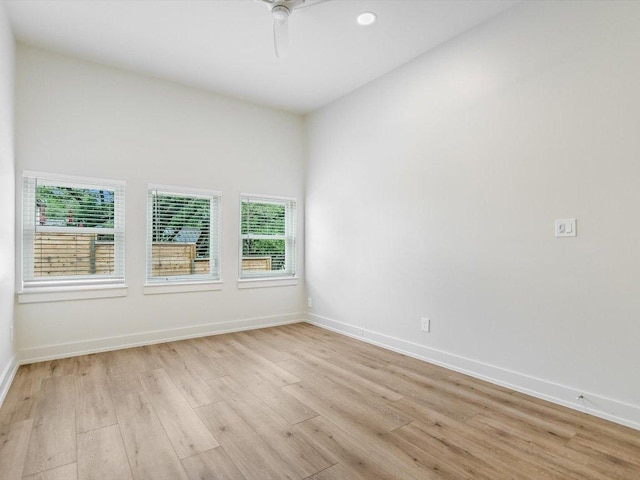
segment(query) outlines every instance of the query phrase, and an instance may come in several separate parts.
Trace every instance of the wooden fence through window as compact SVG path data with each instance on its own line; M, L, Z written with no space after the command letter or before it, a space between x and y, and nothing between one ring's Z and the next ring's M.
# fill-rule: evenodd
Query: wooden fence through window
M100 241L97 235L92 233L83 234L45 233L38 232L34 242L34 277L51 276L90 275L112 274L115 268L114 245L113 241ZM196 258L196 243L153 242L152 276L171 276L209 273L209 258ZM242 260L243 271L271 271L271 257L247 257Z

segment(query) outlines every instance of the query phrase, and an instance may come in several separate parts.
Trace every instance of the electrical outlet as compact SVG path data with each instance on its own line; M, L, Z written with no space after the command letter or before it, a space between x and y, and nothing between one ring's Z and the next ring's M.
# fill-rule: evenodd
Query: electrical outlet
M576 226L576 218L572 219L557 219L555 222L555 237L574 237L577 235Z
M422 318L421 319L421 330L425 332L430 332L430 319L425 317L424 317Z
M307 303L308 308L312 308L313 306L312 298L308 296Z

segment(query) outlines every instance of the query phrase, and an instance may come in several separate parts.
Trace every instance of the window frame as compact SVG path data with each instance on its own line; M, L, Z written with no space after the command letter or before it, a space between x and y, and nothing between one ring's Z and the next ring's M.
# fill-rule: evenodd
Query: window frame
M239 235L238 284L239 288L257 288L264 287L297 285L296 267L297 245L297 199L293 197L259 194L241 193L239 201ZM285 242L285 269L283 273L276 273L272 270L264 273L243 274L243 240L250 237L242 234L242 226L243 218L242 205L246 199L267 203L281 204L285 206L285 235L281 237ZM291 265L290 271L286 265Z
M198 291L218 290L222 289L222 204L223 200L221 191L188 187L163 185L159 184L147 184L147 216L145 276L144 294L174 293ZM196 274L169 276L160 276L154 277L150 275L153 267L153 210L153 198L156 193L179 196L208 199L210 203L209 222L209 252L210 274ZM215 253L216 276L211 274L211 263ZM216 216L213 215L213 207L217 207ZM216 238L215 246L213 240L215 231Z
M24 170L21 175L19 203L20 229L20 242L18 242L18 303L66 300L86 298L101 298L127 295L126 278L126 224L125 220L126 198L126 181L106 178L89 177ZM27 275L25 256L29 254L35 259L34 246L26 243L27 235L36 236L37 228L34 212L26 212L26 194L36 194L36 189L39 181L52 185L75 188L94 188L114 191L114 226L110 228L41 226L39 230L62 233L89 233L93 232L114 235L114 274L96 276L92 274L80 276L65 275L49 280L36 277L34 271Z

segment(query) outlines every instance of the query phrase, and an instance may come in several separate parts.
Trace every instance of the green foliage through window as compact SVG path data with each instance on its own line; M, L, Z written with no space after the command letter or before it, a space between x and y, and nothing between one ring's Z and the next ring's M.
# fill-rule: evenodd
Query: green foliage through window
M85 227L114 228L114 213L115 209L114 190L104 190L38 185L36 191L36 225Z
M197 258L205 258L209 256L210 220L210 199L188 196L169 195L160 193L153 193L153 225L152 238L153 242L173 242L196 243Z
M242 200L241 230L242 242L243 272L257 274L261 271L285 271L287 267L287 203L280 201L273 201L254 199ZM260 263L261 258L266 260Z
M78 177L42 176L26 171L23 178L23 215L22 242L23 286L40 287L46 285L65 286L109 283L120 284L124 282L125 258L124 208L125 196L125 187L123 182L104 180L86 179Z
M242 202L242 234L265 235L285 235L285 213L286 215L285 205L265 203Z

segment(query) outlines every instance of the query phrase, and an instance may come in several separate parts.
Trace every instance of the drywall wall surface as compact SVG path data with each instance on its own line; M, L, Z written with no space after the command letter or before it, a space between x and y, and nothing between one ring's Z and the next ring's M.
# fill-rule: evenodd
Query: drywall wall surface
M240 193L279 195L298 198L298 276L303 278L303 121L300 117L201 91L52 53L20 44L17 50L16 110L17 184L19 188L23 170L100 178L126 180L126 278L128 293L127 297L43 303L18 304L16 310L21 354L30 359L132 343L151 341L289 320L303 310L303 280L294 286L238 289ZM144 295L145 273L147 187L148 183L222 191L222 291Z
M2 399L4 381L8 381L11 374L14 353L14 349L10 330L13 325L14 315L14 247L15 229L14 212L15 208L14 199L14 174L13 107L14 63L14 44L13 35L4 6L0 3L0 403Z
M640 223L636 221L640 195L640 88L640 4L636 2L525 2L307 117L308 151L306 178L306 267L308 294L314 302L308 316L314 322L418 352L434 358L440 353L466 361L476 374L481 366L516 375L511 384L534 382L561 387L569 404L582 391L629 406L640 414L640 347ZM577 238L555 238L554 219L577 218ZM431 333L420 331L420 317L431 318Z

